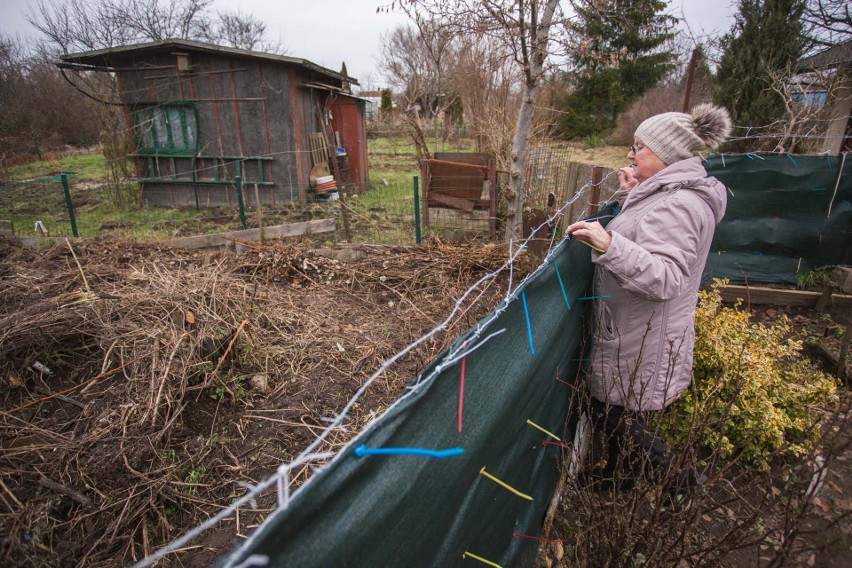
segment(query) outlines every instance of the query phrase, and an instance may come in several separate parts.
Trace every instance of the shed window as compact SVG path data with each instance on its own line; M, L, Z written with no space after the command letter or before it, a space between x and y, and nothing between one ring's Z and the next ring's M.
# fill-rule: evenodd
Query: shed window
M197 149L198 139L197 114L194 106L182 104L163 104L155 106L142 108L134 112L135 131L138 145L142 151L180 154L185 153L195 153Z
M794 93L791 97L793 101L807 106L820 107L824 106L827 98L827 93L824 91L814 91L812 92L802 92Z

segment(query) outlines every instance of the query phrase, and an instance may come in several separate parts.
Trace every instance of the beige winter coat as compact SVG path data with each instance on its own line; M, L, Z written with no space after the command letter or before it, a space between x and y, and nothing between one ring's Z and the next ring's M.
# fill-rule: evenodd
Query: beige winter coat
M595 265L595 295L609 297L596 300L596 320L589 376L591 393L598 400L636 410L659 410L671 404L691 383L694 339L694 319L698 290L716 224L722 219L726 205L726 190L720 181L708 176L699 158L690 158L671 165L627 192L618 215L606 227L613 240L605 254L591 253Z

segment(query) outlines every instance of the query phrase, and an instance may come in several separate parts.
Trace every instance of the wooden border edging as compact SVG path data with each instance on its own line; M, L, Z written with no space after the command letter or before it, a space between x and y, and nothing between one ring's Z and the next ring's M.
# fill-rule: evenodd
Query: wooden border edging
M261 229L245 229L247 230L232 231L228 232L179 238L168 241L167 246L192 249L229 246L236 240L250 241L261 239ZM335 222L334 218L330 218L297 223L263 227L262 232L263 239L272 239L307 234L331 232L335 231Z
M782 306L792 306L815 307L818 300L823 294L819 292L748 286L729 285L719 290L724 302L734 302L738 299L742 299L745 305L763 305L768 304ZM831 294L831 302L834 306L841 307L852 306L852 295Z

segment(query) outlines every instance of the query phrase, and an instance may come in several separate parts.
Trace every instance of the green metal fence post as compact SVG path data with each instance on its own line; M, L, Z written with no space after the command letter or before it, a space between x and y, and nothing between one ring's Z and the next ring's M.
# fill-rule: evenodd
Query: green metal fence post
M419 201L419 176L413 176L414 198L414 212L415 232L416 244L421 244L421 228L420 224Z
M32 137L32 138L34 149L36 153L38 156L39 161L43 160L43 157L37 140L35 136Z
M75 218L68 182L68 175L63 173L60 176L64 192L65 200L70 222L73 236L78 238L78 231Z
M241 176L237 175L235 178L236 188L237 197L238 201L240 218L243 229L247 228L245 213L245 209L242 188L241 180Z

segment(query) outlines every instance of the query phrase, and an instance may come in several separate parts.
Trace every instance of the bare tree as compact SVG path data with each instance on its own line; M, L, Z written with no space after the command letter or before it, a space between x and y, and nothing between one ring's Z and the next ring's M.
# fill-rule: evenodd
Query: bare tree
M261 21L249 14L245 14L240 11L234 12L219 12L219 22L220 36L227 44L241 49L250 50L259 49L263 42L263 37L267 26Z
M491 38L483 37L465 36L461 40L458 52L457 66L453 75L454 90L461 100L466 124L476 140L477 150L495 155L499 169L508 170L510 166L509 160L521 101L521 74L506 48Z
M199 37L208 16L206 12L213 0L108 0L112 3L116 23L120 26L124 26L136 33L139 39L158 41L171 38L189 39Z
M62 53L81 50L92 50L131 42L133 37L130 30L124 26L116 25L113 11L111 5L84 0L37 0L34 4L30 5L26 20L47 37L48 43L55 47Z
M68 145L87 146L97 143L98 133L97 123L89 118L96 109L95 103L74 92L69 92L69 88L54 65L50 56L34 53L24 41L0 33L0 110L0 158L0 168L7 159L20 154L39 153L63 148Z
M413 19L419 18L425 21L444 22L457 33L489 38L507 49L522 75L522 87L519 108L509 160L510 179L507 197L509 203L506 236L508 241L519 239L522 234L522 224L524 177L524 164L534 123L535 105L545 71L545 64L548 54L551 30L555 22L561 22L560 0L457 0L452 2L444 0L401 0L381 9L392 9L398 5Z
M240 11L218 12L214 17L208 12L213 0L37 0L29 9L27 20L47 37L49 42L63 53L84 50L91 50L147 41L161 41L167 39L198 39L248 50L260 50L284 53L280 43L266 40L266 25L253 16Z
M836 68L816 68L796 73L790 69L769 72L772 81L771 89L777 93L783 101L785 112L784 120L780 122L784 129L779 135L779 140L773 151L778 152L813 152L820 151L821 140L819 133L824 132L826 122L830 121L831 109L828 103L842 96L844 92L840 89Z
M157 41L169 38L187 39L204 37L203 31L209 27L207 9L213 0L37 0L30 8L26 19L63 53L81 50L91 50L144 41Z
M807 32L815 48L822 48L849 40L852 35L852 18L850 14L850 5L848 0L808 0L803 17Z
M451 27L418 14L411 14L415 27L400 26L382 37L379 65L385 78L397 89L406 107L404 116L417 149L418 158L430 158L427 140L421 121L421 113L436 121L456 99L448 78L452 73L457 50L456 37Z
M235 11L224 11L217 12L217 17L206 21L207 28L201 34L203 38L213 43L222 44L244 50L283 54L287 51L279 41L272 41L267 38L266 24L254 16L239 10Z

